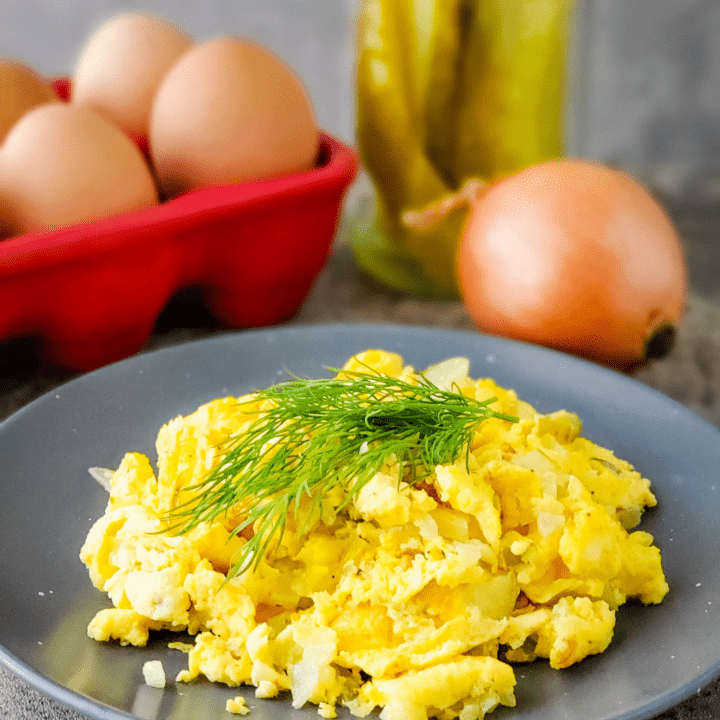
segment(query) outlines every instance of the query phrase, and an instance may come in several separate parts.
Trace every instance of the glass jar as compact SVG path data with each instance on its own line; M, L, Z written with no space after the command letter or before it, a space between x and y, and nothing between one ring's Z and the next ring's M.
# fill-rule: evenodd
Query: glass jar
M454 258L468 204L452 202L471 183L491 183L526 166L565 154L570 143L577 143L581 109L576 102L583 70L572 60L575 73L571 78L569 57L577 55L577 41L571 47L571 27L584 23L573 0L362 0L357 32L357 141L364 169L372 182L374 201L368 215L355 219L351 240L356 260L365 271L387 286L413 293L440 296L458 295ZM429 226L410 222L408 218L443 204L451 209ZM568 123L567 103L572 96L575 118Z

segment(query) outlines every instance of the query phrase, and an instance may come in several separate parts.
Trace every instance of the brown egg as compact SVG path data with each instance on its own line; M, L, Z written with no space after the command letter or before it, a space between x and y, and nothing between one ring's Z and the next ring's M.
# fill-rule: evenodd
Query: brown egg
M27 112L38 105L51 102L59 102L59 98L50 84L31 68L21 63L10 60L0 60L0 144L14 124Z
M140 150L118 127L90 109L62 103L41 106L25 114L8 135L0 152L0 201L8 212L14 234L21 234L104 218L117 214L149 207L157 202L157 192L151 172Z
M92 108L113 121L131 135L146 137L153 96L164 76L177 59L193 45L192 39L180 29L157 17L140 13L123 13L105 22L89 38L76 64L73 80L72 102Z
M4 240L10 237L14 234L13 231L9 208L6 205L2 197L0 197L0 241Z
M189 190L216 185L223 185L287 175L312 168L316 159L319 139L317 125L310 99L302 83L285 63L270 51L255 43L237 38L221 38L194 46L170 70L158 90L151 115L149 141L150 152L162 191L167 198Z

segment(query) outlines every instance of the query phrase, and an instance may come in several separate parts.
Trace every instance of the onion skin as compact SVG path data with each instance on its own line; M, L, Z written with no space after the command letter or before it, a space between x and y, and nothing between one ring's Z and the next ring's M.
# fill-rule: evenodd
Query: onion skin
M682 247L673 224L657 201L631 177L595 162L562 159L534 165L491 186L473 201L458 249L457 270L462 297L471 318L480 329L491 334L527 341L570 353L629 372L653 358L668 354L684 313L687 288L686 270Z

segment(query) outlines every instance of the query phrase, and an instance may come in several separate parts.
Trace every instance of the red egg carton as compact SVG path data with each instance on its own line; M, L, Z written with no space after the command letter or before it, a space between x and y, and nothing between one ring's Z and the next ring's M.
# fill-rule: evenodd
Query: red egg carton
M88 371L138 352L151 334L161 312L179 290L198 287L212 316L230 328L266 327L287 320L297 312L326 261L339 222L343 198L358 169L356 151L327 134L321 133L318 163L312 170L276 179L195 190L152 208L50 231L19 236L0 242L0 339L29 336L42 338L43 353L53 362L72 371ZM62 97L67 86L56 83Z

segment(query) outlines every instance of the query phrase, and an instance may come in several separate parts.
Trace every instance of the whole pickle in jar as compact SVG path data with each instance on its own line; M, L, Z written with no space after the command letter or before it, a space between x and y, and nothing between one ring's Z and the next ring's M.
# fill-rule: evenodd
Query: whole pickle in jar
M419 54L415 3L411 0L364 0L358 24L359 52L356 71L357 93L357 136L361 159L376 189L376 214L370 226L355 233L354 248L360 264L371 274L392 286L400 278L413 279L407 289L420 290L425 283L428 287L443 286L453 292L455 281L444 260L454 247L457 228L448 233L434 233L436 241L428 244L423 234L417 241L417 232L404 226L401 217L404 209L426 205L452 189L429 158L424 145L424 103L427 82L422 82L423 77L429 78L426 52ZM445 241L437 242L442 235Z
M480 0L476 5L468 31L464 67L459 79L461 85L453 156L450 162L456 186L461 186L468 178L479 178L490 182L541 161L561 156L564 148L563 134L565 90L565 70L568 42L568 29L572 0Z

